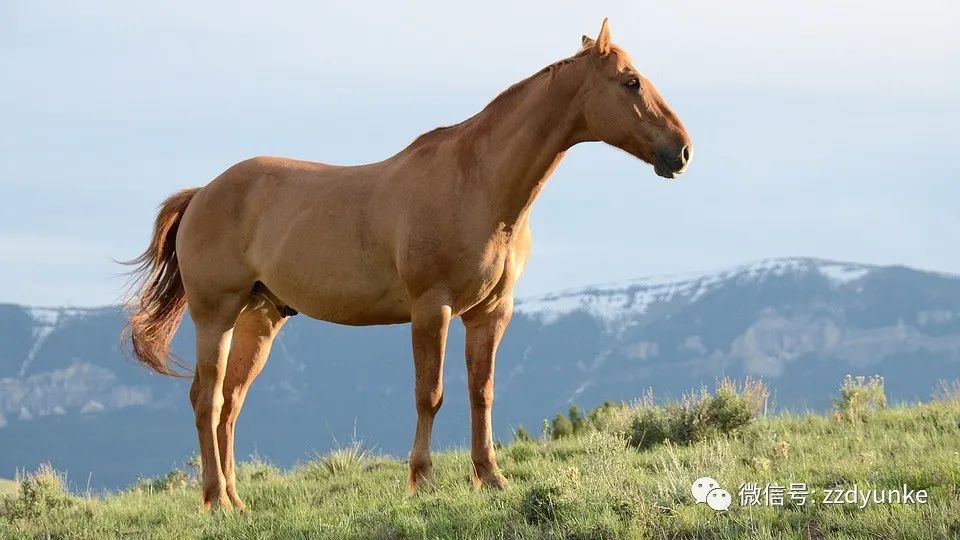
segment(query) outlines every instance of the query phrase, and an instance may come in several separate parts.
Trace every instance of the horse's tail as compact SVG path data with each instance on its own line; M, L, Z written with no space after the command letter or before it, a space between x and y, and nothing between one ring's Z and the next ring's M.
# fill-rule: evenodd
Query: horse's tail
M175 193L163 202L156 217L153 234L148 248L138 257L123 263L137 266L132 272L140 286L140 290L133 301L134 309L130 316L125 330L124 341L128 334L133 353L142 364L163 375L184 376L181 372L173 370L168 366L170 343L186 309L186 299L175 247L177 233L182 217L190 202L200 188L190 188Z

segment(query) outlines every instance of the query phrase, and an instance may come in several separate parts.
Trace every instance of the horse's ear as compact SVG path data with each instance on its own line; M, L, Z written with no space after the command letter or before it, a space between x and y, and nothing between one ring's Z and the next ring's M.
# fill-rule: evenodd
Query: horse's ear
M582 35L582 43L581 50L585 50L594 47L595 43L595 40L586 35Z
M595 42L595 47L601 55L605 56L611 52L612 45L609 28L608 19L604 18L600 32Z

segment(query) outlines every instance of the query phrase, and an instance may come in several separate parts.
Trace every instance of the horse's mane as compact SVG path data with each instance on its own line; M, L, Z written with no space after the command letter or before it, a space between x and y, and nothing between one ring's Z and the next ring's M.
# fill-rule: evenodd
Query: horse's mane
M439 142L456 135L460 129L476 122L480 122L485 119L498 117L521 91L542 80L552 78L559 70L590 53L591 49L587 48L579 51L571 57L564 58L546 66L532 75L510 86L489 102L487 106L473 116L455 124L435 128L417 137L407 148L412 149ZM611 52L624 58L628 58L623 50L618 47L614 46Z

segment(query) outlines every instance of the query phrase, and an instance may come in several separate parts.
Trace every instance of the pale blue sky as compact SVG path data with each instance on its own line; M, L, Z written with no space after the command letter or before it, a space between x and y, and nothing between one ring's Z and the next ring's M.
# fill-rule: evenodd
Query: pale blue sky
M686 123L697 149L689 173L673 184L656 177L649 166L603 145L581 145L570 152L535 207L533 257L518 291L521 295L655 274L716 268L772 256L804 255L960 272L960 227L957 142L960 8L956 2L582 2L566 5L555 2L351 2L201 2L57 2L0 1L0 300L43 305L89 305L116 302L123 282L110 258L131 258L144 248L157 203L177 188L205 184L230 164L252 155L273 154L337 163L360 163L384 159L430 128L457 122L475 113L503 88L576 50L581 33L595 34L603 17L610 16L614 41L626 48Z

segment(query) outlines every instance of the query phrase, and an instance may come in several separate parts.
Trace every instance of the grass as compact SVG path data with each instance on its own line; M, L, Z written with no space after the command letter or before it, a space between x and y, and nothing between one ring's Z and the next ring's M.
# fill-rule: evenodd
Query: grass
M0 496L8 494L12 494L16 492L18 485L18 483L12 480L0 478Z
M251 511L247 514L227 513L205 514L199 511L199 490L192 475L176 473L123 492L97 497L60 496L48 470L31 492L36 508L23 501L23 490L0 505L0 538L154 538L158 539L207 538L263 539L268 538L570 538L954 538L960 536L960 401L951 399L922 404L864 408L851 420L842 415L785 414L753 417L729 430L706 430L709 435L636 447L630 444L633 421L655 405L644 403L582 415L589 428L568 436L515 441L497 450L501 466L512 487L504 492L469 488L469 456L462 451L435 453L436 484L412 497L405 496L406 464L401 460L371 455L361 446L348 447L286 472L257 461L243 465L239 490ZM823 505L823 490L856 486L860 489L903 487L928 490L928 504ZM740 483L787 485L803 481L814 494L804 507L787 501L783 507L738 506ZM691 500L691 481L710 475L733 495L734 507L719 513ZM730 407L731 397L711 406L711 397L697 394L680 418L693 410L715 412ZM730 418L741 418L735 406Z

